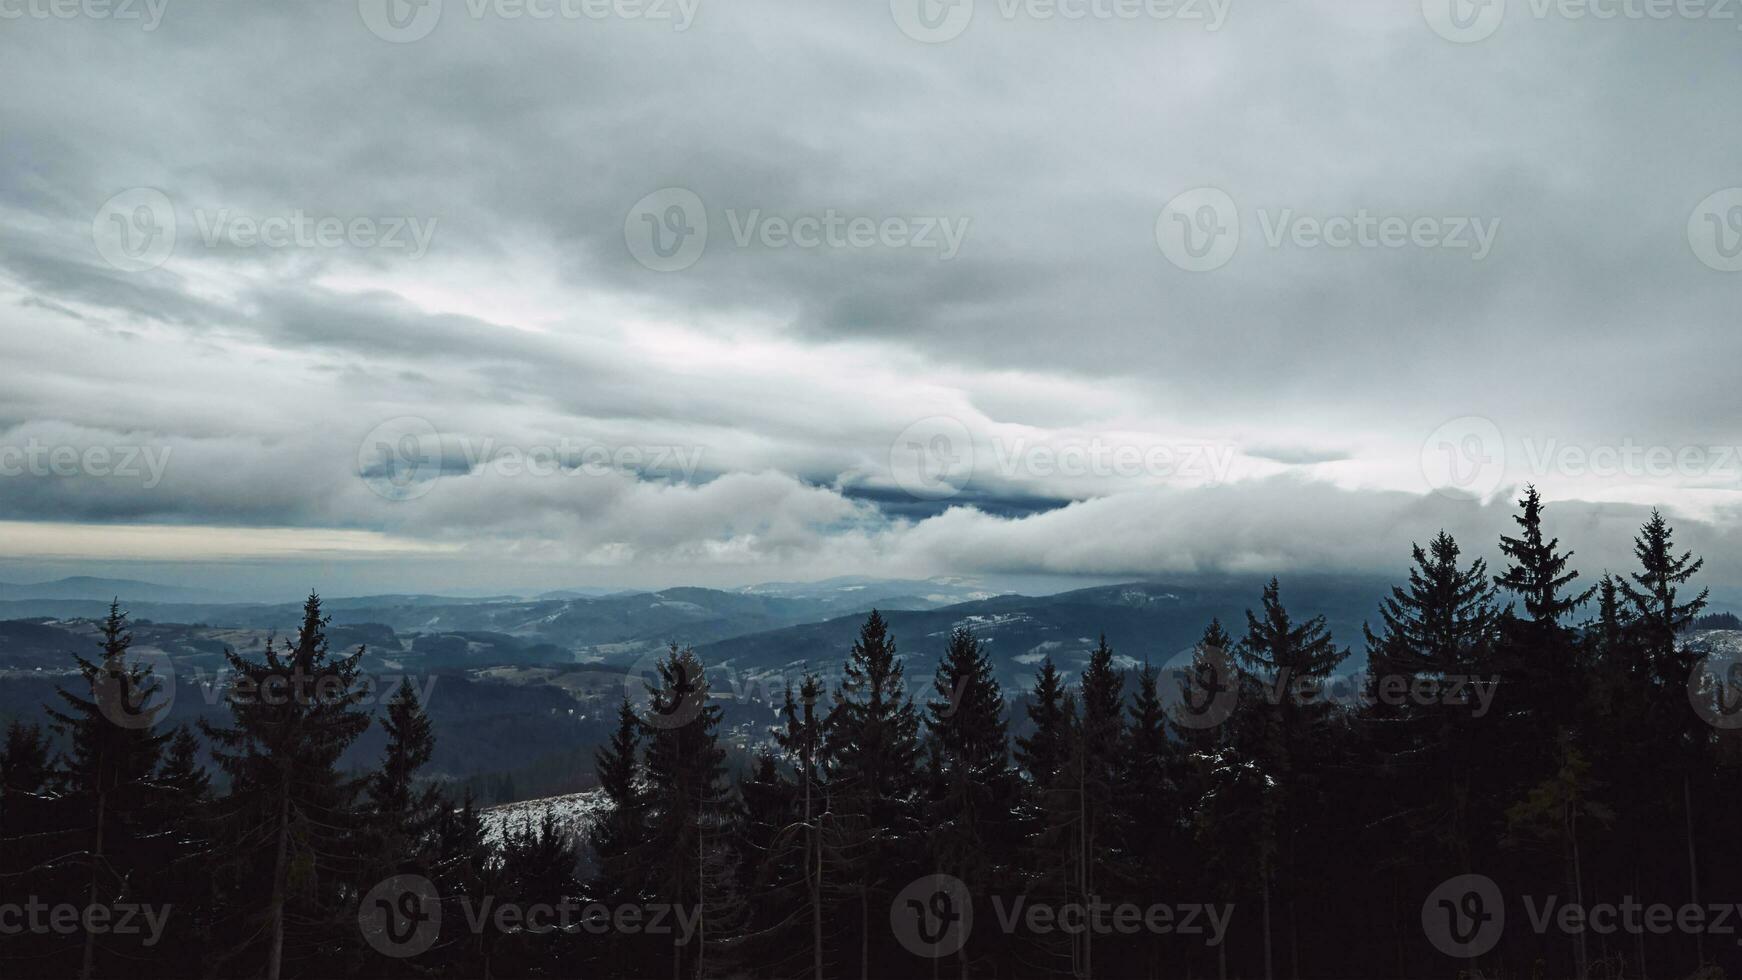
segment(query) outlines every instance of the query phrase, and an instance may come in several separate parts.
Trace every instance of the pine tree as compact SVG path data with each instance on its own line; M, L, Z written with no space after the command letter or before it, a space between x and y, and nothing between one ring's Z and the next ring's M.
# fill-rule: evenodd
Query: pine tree
M903 667L885 619L874 609L866 620L844 666L845 680L837 689L827 720L823 755L825 776L843 832L844 883L856 897L857 973L863 977L886 970L873 970L871 945L876 927L873 912L881 916L895 890L913 877L912 851L902 844L922 836L919 814L920 719L912 700L905 691Z
M1673 545L1673 531L1656 509L1635 540L1634 551L1642 569L1617 582L1621 594L1627 602L1646 660L1635 668L1655 685L1674 687L1684 683L1693 658L1677 650L1676 637L1690 626L1706 606L1709 591L1702 589L1699 594L1683 603L1679 588L1703 568L1703 559L1695 559L1690 551L1676 556Z
M1123 862L1113 850L1121 835L1114 824L1113 802L1125 747L1122 673L1113 666L1113 651L1102 634L1082 675L1082 732L1079 744L1081 755L1078 784L1082 857L1079 863L1080 889L1085 896L1102 897L1109 882L1109 870ZM1093 971L1094 933L1084 934L1084 969Z
M1047 787L1053 784L1063 763L1066 751L1063 717L1064 686L1061 678L1049 656L1044 658L1036 673L1035 685L1029 696L1026 711L1034 733L1015 738L1015 760L1027 775L1031 787Z
M230 891L222 901L244 919L229 935L244 937L241 945L225 954L225 962L245 954L258 959L268 980L279 980L287 959L319 963L336 958L353 932L328 927L341 921L347 871L354 875L361 863L355 832L355 799L360 785L337 771L339 756L368 726L370 718L356 707L363 693L357 682L362 647L348 657L334 657L329 649L319 596L309 595L295 642L281 652L269 641L261 661L250 661L229 650L225 655L234 674L226 693L232 721L227 727L201 722L202 731L213 740L213 757L232 785L220 808L220 835ZM253 940L264 936L264 949Z
M1305 831L1310 842L1311 827L1321 814L1323 793L1316 762L1330 752L1335 709L1326 697L1326 684L1349 651L1336 647L1321 615L1296 625L1281 602L1278 580L1272 578L1262 592L1262 617L1247 611L1248 633L1237 649L1237 659L1255 684L1271 693L1257 704L1242 703L1250 720L1235 723L1251 732L1250 743L1222 764L1242 763L1253 766L1274 784L1275 795L1264 797L1276 820L1265 823L1278 836L1256 844L1270 859L1262 863L1267 976L1270 964L1269 902L1279 894L1286 910L1293 973L1299 974L1297 909L1311 897L1304 893L1313 877L1306 869L1312 848L1299 845Z
M610 806L593 827L589 842L593 854L594 876L588 888L592 900L614 907L648 902L652 893L648 869L653 857L647 810L647 789L640 759L643 726L631 702L626 698L619 705L616 726L609 742L595 753L595 774ZM630 975L653 976L656 953L649 936L614 932L601 938L602 962L614 962Z
M938 869L954 875L978 893L1009 880L1009 870L997 861L1014 843L1010 814L1016 803L1016 785L1009 764L1003 696L988 654L969 628L954 628L934 678L935 699L928 703L925 725L933 746L930 769L933 786L931 852ZM983 941L962 950L958 957L964 976L972 959L988 955L997 945Z
M1513 617L1509 608L1498 623L1500 647L1496 665L1506 690L1494 723L1509 715L1521 715L1514 734L1518 740L1533 747L1536 765L1515 766L1543 771L1554 763L1551 751L1564 730L1576 724L1588 675L1583 646L1573 627L1565 621L1597 591L1597 586L1566 594L1561 592L1578 578L1578 572L1566 570L1572 552L1560 553L1558 539L1545 539L1542 527L1543 505L1533 485L1519 502L1521 513L1513 518L1522 530L1518 537L1501 536L1500 548L1511 564L1493 580L1497 586L1521 597L1527 618Z
M1413 544L1408 588L1393 587L1391 596L1381 602L1382 634L1366 630L1372 676L1376 677L1467 673L1489 665L1500 613L1483 559L1475 559L1467 569L1458 567L1460 551L1454 539L1442 530L1430 543L1428 552Z
M69 744L64 768L56 776L64 791L60 801L64 825L78 828L86 870L85 906L104 904L126 891L129 876L136 870L140 838L151 831L144 817L152 801L153 777L168 733L157 733L154 726L168 705L152 702L158 684L149 665L126 661L133 639L117 601L113 603L102 627L102 660L95 662L74 655L89 698L58 688L67 710L49 709L54 728ZM84 933L79 977L92 977L97 949L95 931Z
M718 744L717 729L722 709L710 702L703 666L691 650L673 645L667 658L659 662L660 689L654 691L648 714L663 720L651 729L645 757L647 822L652 848L647 864L649 888L658 901L697 911L701 929L713 928L708 919L728 920L736 911L708 893L724 885L723 828L729 820L724 751ZM706 953L706 932L701 932L692 947L672 946L672 975L701 974Z
M1119 837L1118 849L1125 859L1117 865L1125 889L1141 907L1166 894L1191 894L1191 880L1180 872L1192 841L1184 792L1186 759L1184 746L1169 737L1167 714L1159 696L1159 674L1146 662L1138 676L1130 710L1128 734L1120 761L1114 804ZM1131 975L1157 976L1162 958L1155 936L1140 942L1140 970L1130 970Z
M1519 537L1501 536L1500 550L1512 563L1494 580L1498 586L1519 595L1531 620L1540 624L1558 625L1591 597L1596 587L1564 596L1561 591L1578 578L1578 572L1566 570L1572 552L1559 553L1559 539L1545 540L1542 528L1543 503L1534 486L1526 486L1526 496L1518 502L1523 512L1513 518L1522 530Z
M1191 652L1190 664L1178 679L1179 702L1169 721L1175 737L1195 752L1205 752L1227 743L1232 734L1230 720L1235 709L1243 702L1251 703L1258 687L1247 675L1237 669L1234 657L1235 643L1217 618L1212 619Z
M419 787L416 782L418 771L430 762L435 746L433 730L409 678L404 679L389 703L382 724L388 739L382 766L367 776L365 786L378 861L384 874L398 873L399 866L419 856L427 848L441 804L438 790L433 786Z
M212 908L214 894L209 865L212 854L212 804L211 777L199 760L200 743L187 725L176 727L155 779L154 821L160 838L161 863L154 869L152 892L175 911L167 920L165 931L154 953L163 976L195 976L201 972L203 952L212 946Z
M14 720L7 727L5 746L0 752L0 800L10 794L38 794L46 788L51 774L49 742L40 725Z
M803 906L803 941L796 944L807 952L803 958L814 980L821 980L824 968L824 883L827 870L841 850L841 827L831 822L824 768L826 720L817 710L825 693L822 681L808 670L803 674L796 698L790 684L786 689L782 709L783 727L774 730L774 738L797 781L797 787L788 787L788 805L798 822L786 826L771 847L758 882L767 886L779 881L791 889L795 873L803 876L796 881ZM802 851L802 860L793 860L792 845L797 843ZM782 962L781 970L791 969Z

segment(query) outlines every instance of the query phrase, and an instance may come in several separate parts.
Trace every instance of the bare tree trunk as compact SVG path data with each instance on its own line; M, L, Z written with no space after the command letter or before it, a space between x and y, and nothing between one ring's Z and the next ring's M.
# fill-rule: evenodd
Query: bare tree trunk
M1647 975L1645 949L1643 938L1644 929L1634 930L1635 948L1639 976L1644 979ZM1636 857L1634 882L1634 894L1638 895L1641 891L1638 866Z
M820 895L822 885L821 824L812 824L812 784L809 757L805 761L805 820L807 831L813 836L806 850L806 879L810 891L813 949L813 980L823 980Z
M1569 848L1571 884L1575 899L1583 908L1582 869L1577 840L1577 815L1575 805L1568 803L1565 824ZM1589 960L1586 930L1578 930L1575 948L1575 977L1579 980L1588 980Z
M1699 891L1694 829L1693 803L1689 775L1684 772L1683 783L1689 868L1691 901L1695 906L1699 906ZM1705 965L1704 946L1704 930L1695 930L1695 936L1697 953L1700 965Z
M284 909L287 891L290 808L289 792L290 772L288 765L281 763L279 828L271 900L269 908L272 936L267 967L267 980L280 980L284 945Z
M104 857L107 794L102 782L106 777L106 765L98 764L98 788L96 796L96 836L92 854L87 905L87 910L95 907L97 903L99 869ZM84 980L90 980L93 974L95 934L94 930L86 929L80 978Z
M1264 956L1264 974L1265 980L1273 980L1272 951L1269 869L1265 868L1261 873L1262 903L1264 938L1263 948Z

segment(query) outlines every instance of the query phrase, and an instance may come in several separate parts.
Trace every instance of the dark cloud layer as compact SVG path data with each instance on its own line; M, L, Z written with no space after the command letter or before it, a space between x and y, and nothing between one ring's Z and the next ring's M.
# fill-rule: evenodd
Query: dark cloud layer
M1544 452L1635 444L1677 451L1742 445L1735 310L1742 279L1701 261L1688 226L1702 200L1742 181L1735 149L1742 40L1732 21L1539 18L1516 1L1495 36L1465 45L1437 35L1417 5L1234 1L1226 23L1005 19L985 0L962 36L928 45L905 36L886 4L701 3L686 30L649 20L518 20L449 0L433 33L407 44L372 35L356 4L169 3L160 24L25 18L0 23L0 344L0 447L149 448L168 455L160 480L16 470L0 474L0 521L357 531L482 570L546 562L553 579L762 579L861 571L1101 575L1307 567L1387 570L1408 542L1444 523L1486 540L1504 526L1505 487L1534 479L1607 565L1646 506L1665 505L1710 549L1730 543L1742 463L1607 473ZM1491 419L1508 457L1486 508L1427 493L1421 467L1443 422ZM1239 249L1214 271L1188 272L1157 247L1157 217L1176 194L1219 187L1238 207ZM682 270L650 269L625 241L636 203L665 187L693 191L709 223L706 250ZM132 188L158 188L173 207L176 248L159 266L131 272L105 260L106 203ZM1489 230L1485 248L1304 246L1292 229L1366 217ZM441 433L432 491L393 501L368 480L370 440L408 418ZM975 466L960 494L914 493L900 462L916 424L947 418ZM770 227L838 219L961 232L953 255L931 243L799 248ZM291 219L423 229L426 252L358 238L263 247L246 228ZM631 455L580 478L525 476L500 454L588 450ZM0 555L48 561L36 539ZM1181 465L1206 445L1213 473ZM383 588L409 566L380 559ZM1717 555L1711 573L1742 581Z

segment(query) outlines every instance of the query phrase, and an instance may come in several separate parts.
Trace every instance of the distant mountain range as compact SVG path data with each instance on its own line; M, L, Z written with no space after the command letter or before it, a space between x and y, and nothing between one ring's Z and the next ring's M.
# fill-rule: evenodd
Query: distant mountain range
M81 600L107 602L117 597L125 603L222 603L238 601L237 597L216 591L163 585L133 580L76 576L48 582L23 584L0 583L0 602L16 602L30 600Z
M593 746L608 736L617 703L634 687L624 666L644 663L670 643L696 645L724 710L728 741L742 750L765 738L780 693L807 665L833 682L870 608L885 612L906 663L909 694L930 699L930 680L950 629L969 625L988 644L999 679L1012 698L1028 688L1039 660L1047 656L1074 678L1103 631L1128 669L1147 660L1161 668L1183 655L1215 616L1237 637L1244 631L1244 610L1257 605L1262 582L1132 583L1037 596L992 595L968 582L842 579L824 583L778 584L735 590L679 588L649 592L466 599L413 594L329 599L330 640L337 651L366 646L364 669L370 676L433 683L429 709L439 740L434 770L456 779L516 771L522 790L538 788L546 795L584 788ZM184 598L189 590L150 591L148 583L68 580L29 587L50 597L0 599L0 725L15 717L41 720L41 705L73 676L72 652L94 656L108 594L120 595L132 618L136 653L167 659L180 683L172 721L223 717L216 684L225 669L224 649L256 656L270 635L287 636L300 620L300 605L134 599L129 596ZM1357 647L1346 669L1360 666L1359 624L1372 615L1386 584L1375 580L1300 576L1284 585L1284 601L1299 619L1324 613L1339 644ZM346 765L368 766L379 752L379 732L373 728L346 756Z

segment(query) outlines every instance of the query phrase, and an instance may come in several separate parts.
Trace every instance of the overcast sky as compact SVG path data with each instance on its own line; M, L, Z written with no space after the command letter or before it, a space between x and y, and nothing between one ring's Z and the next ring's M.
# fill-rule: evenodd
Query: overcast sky
M1589 570L1627 567L1632 532L1652 504L1665 507L1720 587L1742 584L1734 537L1742 478L1742 103L1742 5L1340 0L817 0L452 0L339 2L0 0L0 555L0 580L89 572L334 592L742 583L842 575L1123 578L1300 569L1402 572L1409 544L1444 526L1486 552L1526 481L1552 499L1551 522Z

